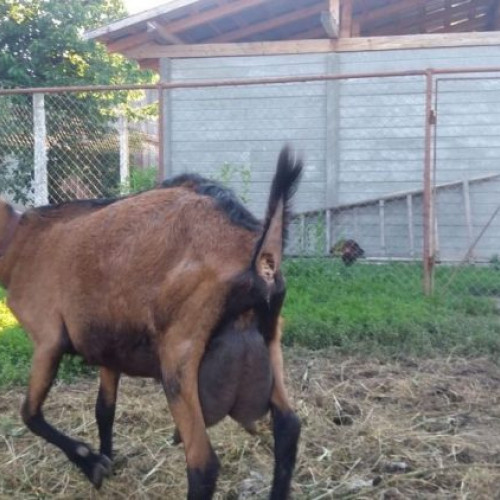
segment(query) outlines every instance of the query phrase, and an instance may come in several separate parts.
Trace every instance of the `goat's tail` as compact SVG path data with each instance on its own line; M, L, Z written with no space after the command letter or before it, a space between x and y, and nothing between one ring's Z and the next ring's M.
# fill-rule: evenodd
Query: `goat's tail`
M265 221L262 234L256 244L252 260L252 268L257 271L259 275L269 282L274 281L274 277L280 267L284 245L286 240L288 227L291 215L291 199L297 188L303 167L303 162L295 154L289 146L285 146L280 153L274 178L272 184Z

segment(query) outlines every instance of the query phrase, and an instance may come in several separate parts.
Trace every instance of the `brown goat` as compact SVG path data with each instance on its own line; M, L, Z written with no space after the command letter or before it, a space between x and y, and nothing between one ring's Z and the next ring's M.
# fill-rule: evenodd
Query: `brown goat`
M58 447L77 465L97 488L110 471L112 455L112 428L120 374L158 378L162 382L173 418L185 448L189 499L210 499L215 489L219 466L205 429L228 414L248 427L270 408L275 440L275 466L271 499L288 498L301 426L290 406L284 385L280 317L285 291L280 265L289 212L289 203L302 169L302 163L293 159L289 148L284 148L279 157L264 224L257 221L235 198L231 191L198 176L184 176L165 183L164 187L121 199L80 201L32 209L19 216L9 205L0 201L0 283L7 289L9 306L33 340L34 352L28 391L22 410L22 418L30 430ZM64 353L76 354L100 368L100 385L96 406L96 418L100 439L100 453L93 452L88 445L66 436L46 422L41 409Z

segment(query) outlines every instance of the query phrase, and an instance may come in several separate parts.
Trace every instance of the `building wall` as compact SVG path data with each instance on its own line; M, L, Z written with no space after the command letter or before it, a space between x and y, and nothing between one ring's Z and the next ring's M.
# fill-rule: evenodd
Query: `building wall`
M297 212L356 202L404 191L421 189L423 176L425 81L420 77L377 78L296 84L177 90L171 92L170 135L170 157L173 174L188 170L217 177L230 177L234 187L248 199L251 209L262 216L277 155L283 144L289 142L302 152L306 161L306 171L295 205ZM171 79L177 81L322 74L328 71L342 74L456 67L500 66L500 47L462 47L454 48L327 54L172 60ZM500 73L498 79L440 78L437 98L436 183L460 181L500 171ZM357 235L368 255L408 257L411 253L406 199L385 207L385 248L381 246L379 205L360 210L342 213L341 218L333 219L333 239ZM463 255L470 238L465 216L463 191L459 187L439 195L437 232L442 259L456 259ZM477 234L498 203L499 180L472 184L470 188L472 235ZM500 246L500 229L492 233L495 223L477 250L483 260ZM413 199L415 256L421 252L421 201L417 195ZM251 171L251 183L242 179L242 171Z
M185 171L196 171L205 175L220 177L232 170L232 180L236 188L245 194L252 209L262 215L278 153L285 142L289 142L302 152L308 160L297 208L303 210L323 206L325 201L325 82L317 83L176 90L172 92L171 125L171 161L173 174ZM201 79L246 78L320 74L324 72L324 55L307 55L302 57L290 56L172 60L172 80L192 81ZM241 173L250 169L251 175L250 185L241 180Z

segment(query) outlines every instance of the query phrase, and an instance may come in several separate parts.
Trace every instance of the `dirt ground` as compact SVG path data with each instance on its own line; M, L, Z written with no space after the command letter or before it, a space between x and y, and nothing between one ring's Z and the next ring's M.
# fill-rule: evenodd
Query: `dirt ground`
M334 353L293 350L287 353L287 369L293 402L304 425L293 489L293 498L300 499L356 498L361 499L500 499L500 367L484 359L467 360L454 358L423 361L408 360L390 363L340 357ZM116 461L114 474L97 493L59 451L25 431L18 414L23 391L19 389L0 392L0 498L135 499L180 499L186 495L183 449L170 443L173 426L161 387L149 381L125 378L121 386L115 428ZM216 499L267 498L272 470L272 437L266 420L259 427L259 436L250 436L229 420L210 430L211 439L222 464ZM70 385L57 384L46 405L46 418L62 430L98 445L93 410L97 382L93 380Z

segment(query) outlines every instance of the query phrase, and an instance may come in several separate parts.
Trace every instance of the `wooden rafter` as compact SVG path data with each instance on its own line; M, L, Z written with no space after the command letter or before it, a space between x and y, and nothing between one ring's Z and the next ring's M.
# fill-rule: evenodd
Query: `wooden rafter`
M269 0L237 0L230 3L218 3L219 6L209 10L200 13L195 16L186 17L177 21L169 22L168 27L169 31L174 34L217 20L226 16L237 14L249 8L261 5L267 2Z
M476 15L477 4L477 0L470 0L470 3L468 11L468 19L472 20L475 19Z
M351 37L352 28L353 12L353 0L343 0L340 6L340 38L346 38Z
M418 26L422 33L442 31L447 32L467 31L469 25L465 22L469 21L468 15L469 5L464 3L453 5L453 2L448 10L443 4L438 11L435 7L433 10L425 11L425 4L423 4L423 12L414 12L414 15L407 16L399 21L390 23L374 28L364 25L372 36L406 34L410 30L412 26ZM476 17L470 21L474 29L479 29L484 23L484 19ZM445 24L449 18L449 27ZM474 21L479 20L479 24Z
M129 36L121 38L116 41L107 44L107 49L111 52L123 52L129 49L134 47L151 41L150 33L146 31Z
M159 38L163 42L167 44L182 44L183 40L177 35L172 34L166 27L162 25L157 22L152 21L147 23L147 31L151 33L155 38Z
M290 37L290 40L302 40L319 39L324 38L327 36L322 25L317 27L313 28L297 33Z
M491 31L500 30L500 0L492 0L492 4L489 9L487 15L487 21L486 30Z
M141 69L146 70L153 70L157 71L159 67L159 60L157 59L142 59L137 61Z
M321 22L324 29L327 34L330 38L338 38L340 31L340 0L328 0L328 11L323 12L321 15Z
M444 10L444 14L443 25L446 29L450 26L452 17L452 0L446 0L445 3Z
M83 34L84 39L91 39L96 38L131 27L139 23L153 19L157 16L166 14L179 9L190 7L199 0L172 0L167 4L161 5L117 21L110 24L85 33Z
M85 36L104 40L110 51L124 53L132 56L147 47L182 45L180 52L196 53L197 44L230 44L226 51L231 52L235 47L234 42L263 38L276 39L282 35L291 41L302 39L329 38L332 43L361 36L380 37L424 33L466 33L472 31L491 31L500 30L500 0L376 0L319 0L303 2L296 0L171 0L170 4L151 10L147 14L135 15L89 33ZM142 54L140 59L149 60L143 63L151 66L151 54ZM277 5L288 10L273 13ZM225 21L230 19L232 28L228 32ZM260 20L252 22L258 15ZM194 41L194 46L186 45Z
M395 14L399 14L412 8L418 8L425 4L425 0L399 0L379 8L367 10L359 16L361 22L364 23L372 23L371 22L389 18Z
M252 36L261 33L290 24L299 20L308 18L315 15L319 15L322 9L320 4L317 4L305 9L302 9L278 16L274 18L252 24L246 27L231 31L211 39L210 41L216 43L234 42L246 37Z

